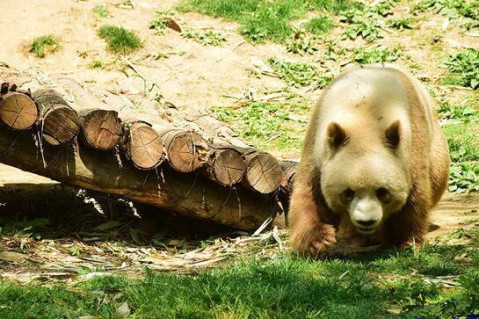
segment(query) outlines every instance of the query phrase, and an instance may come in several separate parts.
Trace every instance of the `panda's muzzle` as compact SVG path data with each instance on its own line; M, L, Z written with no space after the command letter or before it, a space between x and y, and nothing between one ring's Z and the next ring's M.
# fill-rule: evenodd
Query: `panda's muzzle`
M350 215L351 221L360 233L369 234L374 232L381 222L383 215L383 211L381 203L377 200L371 198L365 197L367 198L356 198L351 202L350 209Z

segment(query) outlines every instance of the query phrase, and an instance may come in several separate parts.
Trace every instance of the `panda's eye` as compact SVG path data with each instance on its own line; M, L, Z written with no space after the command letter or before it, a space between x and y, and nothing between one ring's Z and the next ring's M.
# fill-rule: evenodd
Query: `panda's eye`
M341 193L340 198L343 203L343 204L347 204L351 203L351 202L354 198L355 192L351 189L349 188L347 189Z
M384 203L390 203L392 200L392 196L390 192L386 189L384 188L379 188L376 193L379 200Z

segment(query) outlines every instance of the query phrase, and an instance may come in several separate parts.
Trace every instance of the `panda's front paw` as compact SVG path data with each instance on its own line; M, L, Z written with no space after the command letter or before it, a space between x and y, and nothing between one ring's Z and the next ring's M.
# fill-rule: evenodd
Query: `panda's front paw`
M298 252L303 255L308 255L312 257L316 258L322 253L334 246L336 242L335 230L333 226L331 225L321 223L321 224L314 225L309 228L303 232L299 234L293 234L292 238L293 244Z
M418 250L422 248L422 240L414 240L416 241L410 240L406 240L396 245L396 249L399 250L405 250L411 248L411 247L415 249L413 250Z

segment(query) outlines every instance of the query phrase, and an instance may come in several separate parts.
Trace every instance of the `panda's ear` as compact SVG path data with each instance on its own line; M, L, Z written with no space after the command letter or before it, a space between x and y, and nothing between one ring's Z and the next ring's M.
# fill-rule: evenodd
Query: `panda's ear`
M341 146L345 144L349 137L344 129L338 124L334 122L333 122L328 125L327 132L327 136L329 144L334 150L336 150Z
M400 140L400 123L398 119L397 121L393 122L385 131L385 138L386 144L394 149L395 149L399 146Z

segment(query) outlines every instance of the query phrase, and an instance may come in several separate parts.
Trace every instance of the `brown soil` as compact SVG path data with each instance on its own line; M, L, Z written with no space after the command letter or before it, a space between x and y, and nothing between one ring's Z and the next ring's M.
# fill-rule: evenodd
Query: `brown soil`
M231 103L224 96L252 88L268 87L281 84L279 80L273 79L267 81L249 76L253 60L264 60L278 52L278 45L252 46L234 31L238 26L234 23L224 22L196 14L182 14L177 21L183 28L220 30L226 33L228 41L221 47L204 46L192 40L184 38L177 32L167 28L164 36L157 36L149 27L150 21L154 20L156 10L165 10L180 2L175 0L163 1L146 0L134 1L135 9L118 8L113 6L117 1L81 1L63 0L55 1L55 5L45 5L45 1L37 0L28 1L28 5L18 5L18 1L6 0L2 2L3 13L0 22L0 29L9 31L0 33L0 60L17 69L36 68L47 74L73 74L78 82L94 82L113 91L126 91L131 94L139 94L143 89L143 81L124 68L116 56L108 52L106 44L97 34L98 27L105 24L122 26L136 32L144 42L144 49L124 58L134 64L141 74L152 82L157 83L164 98L179 107L194 108ZM43 59L39 59L28 53L28 44L33 38L50 34L60 39L61 49ZM98 5L107 5L113 18L101 18L92 12L93 8ZM92 70L87 67L95 58L112 64L106 70ZM167 54L167 58L152 58L159 53Z

